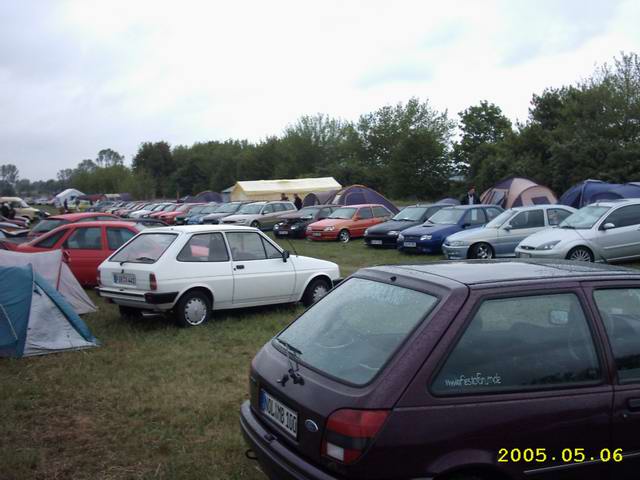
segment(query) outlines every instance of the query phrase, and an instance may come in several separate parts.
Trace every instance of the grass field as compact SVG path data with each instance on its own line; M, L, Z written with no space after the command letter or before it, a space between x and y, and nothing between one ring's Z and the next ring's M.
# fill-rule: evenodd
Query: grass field
M182 479L265 479L254 463L244 457L245 446L239 432L238 407L247 396L248 368L253 355L269 338L303 311L299 305L239 310L214 314L213 321L197 329L180 329L162 317L133 321L121 320L115 307L95 298L99 313L86 316L86 321L103 346L97 349L16 360L0 359L0 413L2 420L0 438L0 479L134 479L141 478ZM393 250L371 250L357 240L347 244L293 241L298 253L334 261L340 265L342 275L346 276L363 266L388 263L421 263L435 260L439 257L403 255ZM281 242L284 248L291 250L289 242Z

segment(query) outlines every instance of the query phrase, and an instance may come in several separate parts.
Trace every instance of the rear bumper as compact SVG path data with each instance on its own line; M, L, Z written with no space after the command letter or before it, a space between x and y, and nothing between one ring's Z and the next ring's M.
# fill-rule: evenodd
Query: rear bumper
M240 421L242 433L246 442L257 458L264 473L272 480L337 480L337 478L329 475L303 459L288 448L262 426L250 408L249 400L242 404L240 411Z
M110 289L106 288L97 287L95 289L99 296L110 300L119 305L148 310L166 311L173 307L179 292L169 292L165 293L151 292L136 292L136 293Z

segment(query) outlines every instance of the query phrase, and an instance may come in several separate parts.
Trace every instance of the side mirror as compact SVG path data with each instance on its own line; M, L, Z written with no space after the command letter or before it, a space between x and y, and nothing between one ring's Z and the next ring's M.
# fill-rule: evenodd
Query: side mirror
M510 231L513 227L509 224L508 224L503 227L503 229L506 231Z
M288 258L290 257L290 252L288 250L284 250L282 253L283 262L285 262L286 263Z
M469 227L471 225L468 223L464 223L463 225L462 223L462 228L465 229Z
M603 230L607 230L615 228L615 224L614 224L610 222L606 222L602 227Z

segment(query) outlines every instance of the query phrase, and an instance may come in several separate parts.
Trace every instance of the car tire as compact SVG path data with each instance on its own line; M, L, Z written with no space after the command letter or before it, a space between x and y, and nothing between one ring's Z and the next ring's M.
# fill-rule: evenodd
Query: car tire
M184 294L178 302L174 310L175 315L178 325L185 327L192 327L199 326L207 322L211 315L212 306L210 298L203 291L192 291Z
M566 257L567 260L581 261L586 262L594 262L594 256L590 249L586 247L579 246L575 247L569 251Z
M470 259L492 259L495 257L495 253L491 245L485 242L481 242L472 246L470 249L469 256Z
M259 229L260 227L260 225L258 221L254 221L253 222L252 221L250 225L252 228L256 228Z
M119 311L120 315L122 318L131 319L137 319L142 317L142 311L139 309L131 307L123 306L119 306Z
M338 235L338 240L343 243L347 243L349 242L351 238L350 233L348 230L344 229L340 231Z
M322 298L331 290L331 286L327 280L323 278L317 278L310 282L305 291L302 297L302 302L305 307L309 307L318 301Z

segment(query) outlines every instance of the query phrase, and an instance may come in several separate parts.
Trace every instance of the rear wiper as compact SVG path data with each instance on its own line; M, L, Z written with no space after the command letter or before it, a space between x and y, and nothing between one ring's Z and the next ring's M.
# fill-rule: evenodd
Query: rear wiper
M285 347L287 354L287 358L289 365L289 370L278 382L284 387L288 379L291 378L294 384L304 385L304 380L299 373L298 355L302 355L301 351L287 342L281 339L276 337L276 340Z

